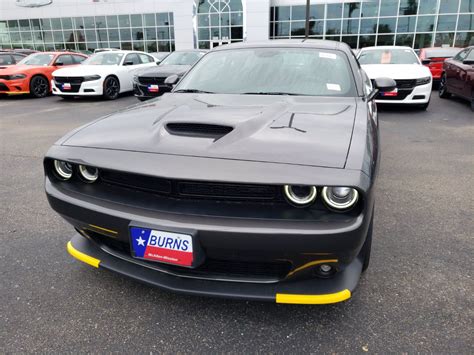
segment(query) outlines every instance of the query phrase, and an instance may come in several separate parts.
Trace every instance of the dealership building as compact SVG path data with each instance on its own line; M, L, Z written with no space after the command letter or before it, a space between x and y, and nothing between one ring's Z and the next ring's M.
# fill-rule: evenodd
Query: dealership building
M92 51L97 48L117 48L142 50L150 52L198 48L212 48L219 45L243 41L251 42L272 39L301 38L305 36L306 0L0 0L0 48L27 48L39 50L50 50L71 49L81 51ZM309 32L311 38L326 39L346 42L354 48L376 45L405 45L417 48L436 46L454 46L463 47L474 44L474 0L361 0L357 1L311 0Z

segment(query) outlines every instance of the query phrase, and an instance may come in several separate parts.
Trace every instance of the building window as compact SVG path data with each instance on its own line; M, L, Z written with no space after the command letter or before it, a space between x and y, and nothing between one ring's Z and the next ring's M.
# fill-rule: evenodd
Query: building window
M60 50L67 49L88 52L92 52L98 48L107 48L132 49L151 52L158 51L174 51L174 36L173 13L165 13L155 13L109 16L97 16L36 19L24 19L4 21L3 31L2 24L0 20L0 48L29 48L43 51Z
M224 44L243 41L243 9L241 0L196 0L197 14L197 28L196 35L198 43L198 47L202 49L209 49ZM285 6L272 16L287 16L285 13ZM289 25L287 29L287 37L289 34ZM276 29L272 28L272 33L275 33Z

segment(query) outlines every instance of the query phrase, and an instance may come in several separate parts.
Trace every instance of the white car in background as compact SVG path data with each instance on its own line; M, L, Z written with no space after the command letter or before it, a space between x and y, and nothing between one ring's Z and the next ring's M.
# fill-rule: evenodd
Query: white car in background
M156 59L147 53L135 51L126 51L118 50L101 52L93 55L74 68L65 68L57 70L53 73L53 78L51 84L53 94L61 97L67 99L77 96L100 96L110 100L116 99L121 93L133 90L133 76L137 71L147 67L156 66Z
M408 47L394 46L381 46L379 47L367 47L360 50L357 57L362 67L368 76L372 81L376 78L383 77L388 77L396 80L397 86L395 90L388 92L380 92L376 98L376 103L401 104L415 105L424 110L429 106L432 88L432 75L428 67L423 66L420 60L412 48Z

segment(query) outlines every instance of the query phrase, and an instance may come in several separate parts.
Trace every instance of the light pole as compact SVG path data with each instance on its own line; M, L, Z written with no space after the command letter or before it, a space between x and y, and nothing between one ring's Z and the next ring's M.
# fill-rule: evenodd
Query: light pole
M310 0L307 0L306 3L306 14L305 31L305 39L308 39L309 35L309 28L310 10Z

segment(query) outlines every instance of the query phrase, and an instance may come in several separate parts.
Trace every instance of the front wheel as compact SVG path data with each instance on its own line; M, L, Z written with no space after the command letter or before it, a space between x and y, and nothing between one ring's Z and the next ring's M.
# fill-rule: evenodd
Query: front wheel
M448 98L452 95L448 92L447 83L447 78L446 73L443 73L439 86L439 97L442 98Z
M119 96L120 90L120 84L117 78L113 77L107 77L104 82L103 87L103 97L108 100L114 100Z
M47 79L41 76L35 76L31 79L30 84L30 93L33 97L38 98L42 98L47 96L49 92L49 85Z

